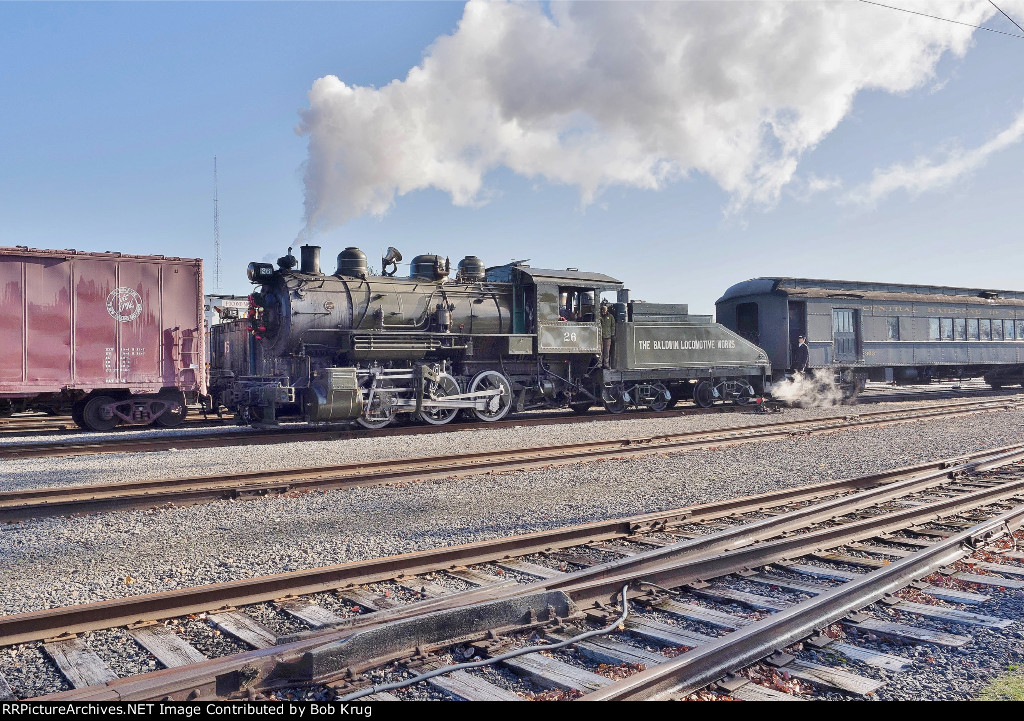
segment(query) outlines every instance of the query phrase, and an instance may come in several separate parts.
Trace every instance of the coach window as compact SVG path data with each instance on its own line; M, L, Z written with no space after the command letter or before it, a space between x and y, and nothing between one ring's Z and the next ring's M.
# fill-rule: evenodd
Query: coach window
M887 338L891 341L896 341L900 340L899 327L899 318L895 317L886 318L887 326Z
M956 318L954 321L954 339L958 341L966 341L967 339L966 319L962 318Z
M1003 321L999 319L995 319L991 321L991 330L992 340L997 341L1003 340Z
M943 341L953 341L953 318L941 318L941 337Z
M934 341L940 340L940 324L938 318L928 318L929 330L929 340Z
M979 340L979 319L967 319L968 340L976 341Z
M1016 339L1019 340L1024 340L1024 319L1018 319L1015 321Z
M1004 340L1015 340L1015 335L1014 320L1003 320L1004 336Z
M979 319L980 333L980 340L984 341L988 341L992 340L991 323L990 319Z

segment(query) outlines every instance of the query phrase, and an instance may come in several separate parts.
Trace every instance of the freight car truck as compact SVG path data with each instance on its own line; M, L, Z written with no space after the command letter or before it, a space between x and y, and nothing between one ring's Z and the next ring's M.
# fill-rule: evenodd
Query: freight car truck
M185 417L187 404L206 396L201 259L80 252L72 250L39 250L20 247L0 247L0 414L23 409L40 409L55 413L70 411L77 425L92 431L110 430L119 424L177 426Z

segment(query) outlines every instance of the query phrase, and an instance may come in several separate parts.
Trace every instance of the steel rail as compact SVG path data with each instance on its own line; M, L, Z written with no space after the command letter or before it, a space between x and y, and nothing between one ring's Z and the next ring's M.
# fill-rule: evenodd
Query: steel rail
M864 540L880 534L904 529L927 520L933 520L1024 493L1024 477L1017 480L943 499L909 509L896 510L890 513L726 551L714 556L678 560L670 558L642 558L638 555L614 565L604 564L546 581L546 590L565 590L576 602L610 602L616 592L608 592L606 588L622 582L624 577L634 581L642 579L670 587L693 583L798 556L823 548L835 547ZM1008 454L1000 464L1007 464L1020 459L1020 454Z
M159 452L178 447L185 443L191 448L204 448L243 445L263 445L303 441L330 441L369 437L366 430L330 429L314 426L286 427L270 430L237 431L186 436L167 436L132 438L117 438L77 443L65 441L0 445L0 458L34 458L131 452ZM372 435L381 437L416 435L517 426L557 425L584 422L608 422L618 420L639 420L742 411L750 406L717 406L710 408L689 408L656 412L652 411L636 411L625 414L586 415L568 414L549 414L523 418L519 417L488 423L451 423L439 426L423 425L388 427L374 431ZM927 406L933 408L952 408L958 405L975 404L1020 404L1021 398L1003 398L958 401L941 406ZM877 413L893 413L908 412L916 409L904 409L895 411L880 411Z
M665 531L678 526L797 503L895 482L902 477L937 471L944 473L948 463L940 460L866 476L817 483L748 496L651 513L646 513L509 537L263 577L32 612L0 617L0 646L26 642L64 633L80 633L144 619L154 620L207 611L226 605L241 605L272 600L287 595L299 595L394 578L397 573L409 576L440 570L456 565L467 565L586 543L626 538L642 532ZM1005 452L1018 447L1013 446L973 454L979 458L988 459L995 452Z
M1024 478L879 518L873 518L802 535L678 563L666 558L657 570L639 568L634 557L531 584L478 589L352 618L346 627L311 633L273 648L247 652L186 667L165 670L111 682L107 685L49 695L46 700L150 699L208 691L225 694L238 687L240 670L274 682L287 678L308 682L328 681L345 673L344 642L360 632L382 628L389 623L438 614L476 604L560 589L580 605L609 601L608 584L650 581L671 587L782 560L794 553L804 553L857 540L1017 495L1024 490ZM1020 452L993 453L989 458L976 458L975 471L1011 463ZM288 676L297 669L316 670L314 677L299 679Z
M716 406L712 408L686 408L662 411L635 411L624 414L580 415L571 412L508 418L500 421L450 423L438 426L428 425L390 426L376 430L300 425L287 425L272 429L238 429L228 432L183 436L179 435L132 438L121 437L77 443L64 441L0 445L0 458L36 458L72 455L93 455L129 452L160 452L186 444L193 448L223 447L241 445L268 445L291 442L348 440L360 438L417 435L521 426L558 425L583 422L603 422L619 420L637 420L737 412L750 408L743 406Z
M770 526L762 526L764 533L747 536L748 545L722 550L715 533L565 574L515 588L477 589L425 601L416 605L415 613L449 610L457 606L509 597L521 593L560 591L567 593L573 601L581 605L613 603L616 592L622 583L645 580L669 587L701 582L719 576L767 564L820 549L859 541L981 505L1024 493L1024 478L1014 481L942 499L908 509L898 509L886 514L774 539ZM1019 446L1012 450L996 453L945 469L950 476L971 470L982 471L1016 462L1024 458L1024 450ZM406 606L377 613L374 622L384 619L398 620L406 617ZM858 499L854 498L849 511L857 511ZM839 515L834 504L828 504L831 514ZM707 552L700 552L699 543L705 543ZM360 624L357 616L352 625Z
M588 543L627 538L643 532L666 531L682 525L788 505L868 489L869 494L850 499L848 509L876 502L880 498L869 490L875 488L884 490L922 478L922 473L936 483L962 464L983 464L1009 453L1024 453L1024 444L979 452L950 461L931 462L870 475L800 486L756 495L536 532L522 535L250 579L4 616L0 616L0 645L23 643L67 633L78 633L146 620L158 620L213 610L225 606L237 606L273 600L288 595L300 595L442 570L459 565L469 565ZM770 523L756 522L696 539L706 549L717 549L721 538L737 545L736 531L743 529L744 542L755 542L759 536L748 529L754 524L766 535L785 524L790 514L797 514L804 524L811 517L804 508L771 518ZM822 516L839 513L841 509L833 500L818 505ZM687 543L684 549L694 549L697 544Z
M933 408L871 413L858 416L773 423L737 428L518 449L465 453L454 458L450 455L347 464L335 466L250 472L219 476L133 481L122 483L28 489L0 493L0 522L13 522L80 513L191 504L223 499L310 489L351 488L389 483L470 476L497 470L521 470L574 463L587 459L611 459L787 437L797 432L810 434L877 425L910 422L923 419L975 413L1006 408L1005 402L987 403L951 408Z
M582 701L661 699L670 695L685 695L716 681L727 674L768 656L777 650L800 640L970 553L964 546L973 545L1005 530L1019 527L1024 521L1024 504L872 572L767 617L745 628L737 630L661 664L657 665L584 696Z

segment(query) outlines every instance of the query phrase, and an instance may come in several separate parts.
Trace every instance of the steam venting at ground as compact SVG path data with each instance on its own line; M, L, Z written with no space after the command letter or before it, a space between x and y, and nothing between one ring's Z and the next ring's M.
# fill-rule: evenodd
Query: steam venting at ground
M835 378L835 372L829 369L813 369L811 373L805 374L796 373L793 377L772 385L772 397L785 402L807 408L821 408L841 405L844 401L843 393Z
M810 193L822 179L797 177L798 160L847 117L856 93L869 88L898 94L928 84L943 53L964 54L971 42L972 28L860 3L704 2L507 4L469 1L455 33L435 40L421 64L382 88L350 85L332 74L315 80L296 132L310 139L305 172L305 233L327 229L364 214L384 214L400 195L432 187L448 194L456 205L471 205L487 201L486 173L502 167L526 177L578 188L584 207L610 186L658 189L696 174L706 175L731 196L730 207L774 204L787 183ZM988 2L925 0L909 3L914 10L978 25L997 11Z

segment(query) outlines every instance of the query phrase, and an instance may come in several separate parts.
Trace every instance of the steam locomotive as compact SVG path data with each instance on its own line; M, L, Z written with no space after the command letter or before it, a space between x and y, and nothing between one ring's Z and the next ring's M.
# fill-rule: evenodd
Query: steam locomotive
M236 352L231 367L215 362L210 384L216 397L246 423L274 423L282 413L300 414L309 422L353 420L368 428L381 428L403 416L431 424L445 424L461 413L485 422L500 420L511 411L565 407L582 414L597 404L617 414L634 405L662 411L686 397L705 407L722 397L745 402L763 390L772 370L765 351L705 316L689 314L687 305L632 302L622 282L601 273L533 268L523 261L487 268L476 255L462 258L452 278L449 259L429 253L412 258L409 277L395 277L402 253L390 247L378 274L370 271L365 253L352 246L340 252L333 275L321 271L319 246L303 245L298 260L289 251L276 264L250 262L247 276L258 288L251 296L244 340L213 337L214 357L230 345L246 357L241 363ZM617 321L609 368L602 368L599 304L606 301ZM240 328L226 325L220 333L237 335Z

